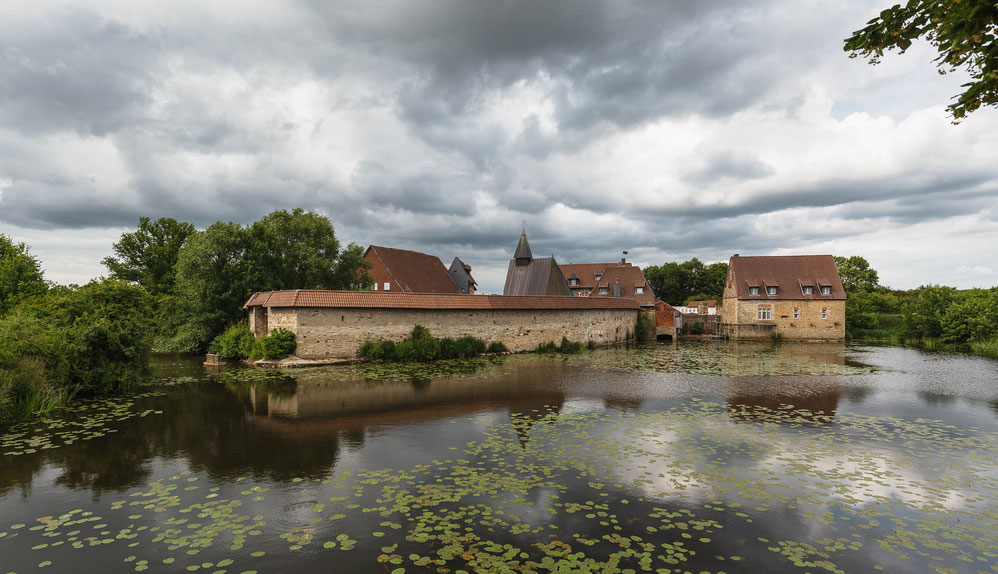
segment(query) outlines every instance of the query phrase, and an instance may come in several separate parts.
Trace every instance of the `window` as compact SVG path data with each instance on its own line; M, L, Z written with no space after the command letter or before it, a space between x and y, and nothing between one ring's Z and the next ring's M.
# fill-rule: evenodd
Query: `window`
M767 294L770 296L775 296L777 293L777 287L773 286L767 286Z
M822 308L821 317L823 320L827 320L828 316L828 309L826 308Z
M383 282L383 290L385 291L389 291L390 289L390 284L389 282L385 282L384 284Z
M749 287L749 294L753 296L758 295L759 295L759 287Z
M823 295L830 295L831 293L831 287L829 286L821 286L820 288L822 296Z
M794 308L793 311L793 318L796 319L800 319L800 309L798 308Z
M758 310L758 320L772 320L772 311L771 307L759 307Z
M376 291L378 291L378 284L376 281L373 286L373 290Z
M606 287L600 287L599 289L599 293L600 295L604 295L608 294L608 288Z
M804 295L812 295L813 293L813 287L811 286L803 286L802 289Z
M600 274L595 274L595 280L598 281L601 279L602 275Z
M635 293L638 294L643 294L644 292L644 287L636 287L635 289Z
M569 284L573 286L578 286L579 284L579 280L574 278L569 280Z

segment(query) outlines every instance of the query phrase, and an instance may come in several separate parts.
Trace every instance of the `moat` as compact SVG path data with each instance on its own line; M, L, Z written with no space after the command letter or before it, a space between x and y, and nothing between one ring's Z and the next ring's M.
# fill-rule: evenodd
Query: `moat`
M965 355L836 343L687 343L630 349L604 349L566 357L515 356L417 365L360 365L277 372L232 365L209 371L197 359L160 357L154 360L155 382L132 397L80 403L64 413L4 431L0 438L0 572L162 571L247 572L645 572L998 572L998 361Z

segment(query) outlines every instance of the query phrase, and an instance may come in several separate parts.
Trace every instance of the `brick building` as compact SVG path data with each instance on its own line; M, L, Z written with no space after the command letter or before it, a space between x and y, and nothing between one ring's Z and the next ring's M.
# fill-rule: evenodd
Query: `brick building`
M414 251L377 246L371 245L365 253L364 258L372 264L368 272L374 280L374 291L380 291L418 293L433 293L456 294L462 293L438 257Z
M781 337L796 339L824 339L839 340L845 337L845 295L832 255L772 256L743 257L736 255L730 258L721 311L723 325L726 333L735 338L766 338L778 333Z

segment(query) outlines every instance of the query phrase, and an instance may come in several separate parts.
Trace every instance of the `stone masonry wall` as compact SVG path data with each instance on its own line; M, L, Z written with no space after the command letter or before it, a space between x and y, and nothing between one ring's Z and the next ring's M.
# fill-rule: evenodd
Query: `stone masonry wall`
M295 333L298 331L298 315L295 308L269 308L268 323L267 321L268 332L278 329L285 329Z
M427 327L433 336L454 338L469 335L490 341L501 341L513 352L532 350L539 344L551 341L560 342L564 335L571 340L602 345L624 340L635 328L637 309L515 310L428 310L372 309L298 308L294 309L271 309L270 324L271 329L283 326L296 332L298 346L295 354L303 358L352 358L357 356L360 347L366 340L389 339L399 342L418 324Z
M776 332L789 339L819 339L840 340L845 338L845 302L841 300L785 300L751 301L738 300L736 306L737 323L741 325L756 324L776 324ZM758 319L758 308L768 304L772 310L772 320L764 321ZM822 308L827 309L827 319L821 319ZM798 320L794 318L793 312L795 308L800 312Z

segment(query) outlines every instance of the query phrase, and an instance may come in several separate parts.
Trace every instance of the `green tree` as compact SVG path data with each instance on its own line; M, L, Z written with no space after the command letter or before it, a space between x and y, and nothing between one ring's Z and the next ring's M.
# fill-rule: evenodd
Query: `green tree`
M186 239L195 232L195 227L189 223L177 221L171 218L162 218L152 221L147 217L140 217L137 231L122 234L121 239L112 246L116 256L103 258L102 262L109 270L113 278L137 282L154 295L159 295L173 291L175 282L175 268L180 250Z
M203 231L196 232L189 237L179 252L176 267L176 279L183 323L174 340L174 349L185 352L196 352L207 348L208 343L229 326L243 317L242 305L260 284L266 285L260 269L251 267L252 239L249 229L237 223L216 222Z
M998 4L993 0L909 0L904 6L897 4L880 12L879 16L869 21L867 26L855 32L845 40L844 49L850 53L850 57L864 57L872 64L879 63L885 51L896 50L903 54L916 39L924 38L937 49L938 56L935 60L941 74L964 68L969 73L971 81L963 85L964 90L948 108L957 122L983 105L990 106L998 105L998 45L996 41L996 28L998 24Z
M649 281L656 296L670 304L679 305L696 295L704 295L709 299L720 299L723 293L723 288L727 273L727 263L721 262L705 266L699 259L694 258L681 263L673 262L666 263L661 266L650 266L644 269L645 278Z
M989 290L975 289L960 292L959 300L948 307L942 314L942 329L941 338L944 342L954 344L963 344L972 341L982 341L998 335L998 287Z
M871 268L867 260L860 256L853 256L847 257L835 256L834 261L844 289L846 293L865 292L872 292L880 288L879 279L877 271Z
M955 303L958 299L958 293L955 288L935 285L918 287L914 299L905 306L903 327L905 338L913 340L939 339L943 333L943 318L949 306Z
M0 234L0 317L4 314L19 301L29 297L43 294L46 290L46 285L39 262L30 252L25 243L15 243L11 237Z
M342 252L332 224L327 218L312 211L306 212L299 207L290 212L285 210L274 211L251 225L254 259L253 266L258 272L257 290L277 289L348 289L358 283L358 270L365 270L369 265L363 258L363 249L352 243Z

